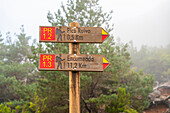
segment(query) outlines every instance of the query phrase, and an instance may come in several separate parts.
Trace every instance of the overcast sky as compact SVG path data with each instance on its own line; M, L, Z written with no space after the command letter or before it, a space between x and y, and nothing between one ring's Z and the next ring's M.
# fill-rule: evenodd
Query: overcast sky
M108 11L112 10L114 11L113 16L112 14L113 19L110 23L114 23L114 29L113 34L116 38L120 38L123 43L127 43L132 40L133 40L135 46L139 47L143 44L146 44L150 46L160 46L167 45L170 41L170 0L100 0L99 2L102 7L104 11ZM68 0L0 0L0 31L4 37L7 31L11 32L11 34L18 33L20 32L19 29L21 25L24 25L25 30L26 34L34 38L39 39L39 26L50 26L46 17L49 10L51 13L56 12L60 5L62 1L66 2Z

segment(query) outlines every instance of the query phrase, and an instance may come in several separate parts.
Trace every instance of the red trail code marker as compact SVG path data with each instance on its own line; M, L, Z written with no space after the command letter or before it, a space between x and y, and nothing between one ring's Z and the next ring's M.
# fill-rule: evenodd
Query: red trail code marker
M51 67L51 69L55 68L55 55L53 55L41 54L40 57L40 68L46 68L50 69Z
M52 40L55 40L55 27L41 27L40 31L41 35L41 40L47 41L50 40L48 41Z

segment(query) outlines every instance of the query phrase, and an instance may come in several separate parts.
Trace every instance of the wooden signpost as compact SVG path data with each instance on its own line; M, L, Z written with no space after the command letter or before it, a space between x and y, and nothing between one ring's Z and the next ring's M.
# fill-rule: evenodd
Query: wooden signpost
M91 71L102 72L110 64L108 60L102 55L92 55L80 54L79 45L79 43L102 43L109 35L103 28L99 27L80 27L79 23L75 22L71 22L73 23L70 23L69 27L62 27L64 26L54 27L40 26L40 42L46 42L65 43L69 43L69 54L40 54L39 70L62 71L69 71L69 112L72 113L80 113L80 71Z
M69 27L57 26L59 27L40 26L40 37L39 41L42 42L48 42L65 43L69 43L73 42L80 43L102 43L109 35L103 28L99 27Z

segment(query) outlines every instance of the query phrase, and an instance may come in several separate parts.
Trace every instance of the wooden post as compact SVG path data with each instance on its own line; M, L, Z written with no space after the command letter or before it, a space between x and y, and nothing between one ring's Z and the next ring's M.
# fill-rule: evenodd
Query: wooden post
M80 113L80 72L78 71L69 71L69 113ZM76 43L76 40L75 43L69 43L69 54L80 54L79 47L79 43ZM80 27L79 23L75 22L71 22L69 26L72 27Z

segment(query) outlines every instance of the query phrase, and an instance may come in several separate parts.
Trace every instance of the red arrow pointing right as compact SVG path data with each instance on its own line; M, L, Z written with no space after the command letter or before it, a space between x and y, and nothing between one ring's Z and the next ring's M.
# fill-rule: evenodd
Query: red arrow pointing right
M110 63L103 55L103 71L107 66L108 68L108 66Z
M104 41L108 36L109 38L109 35L102 27L102 41Z

